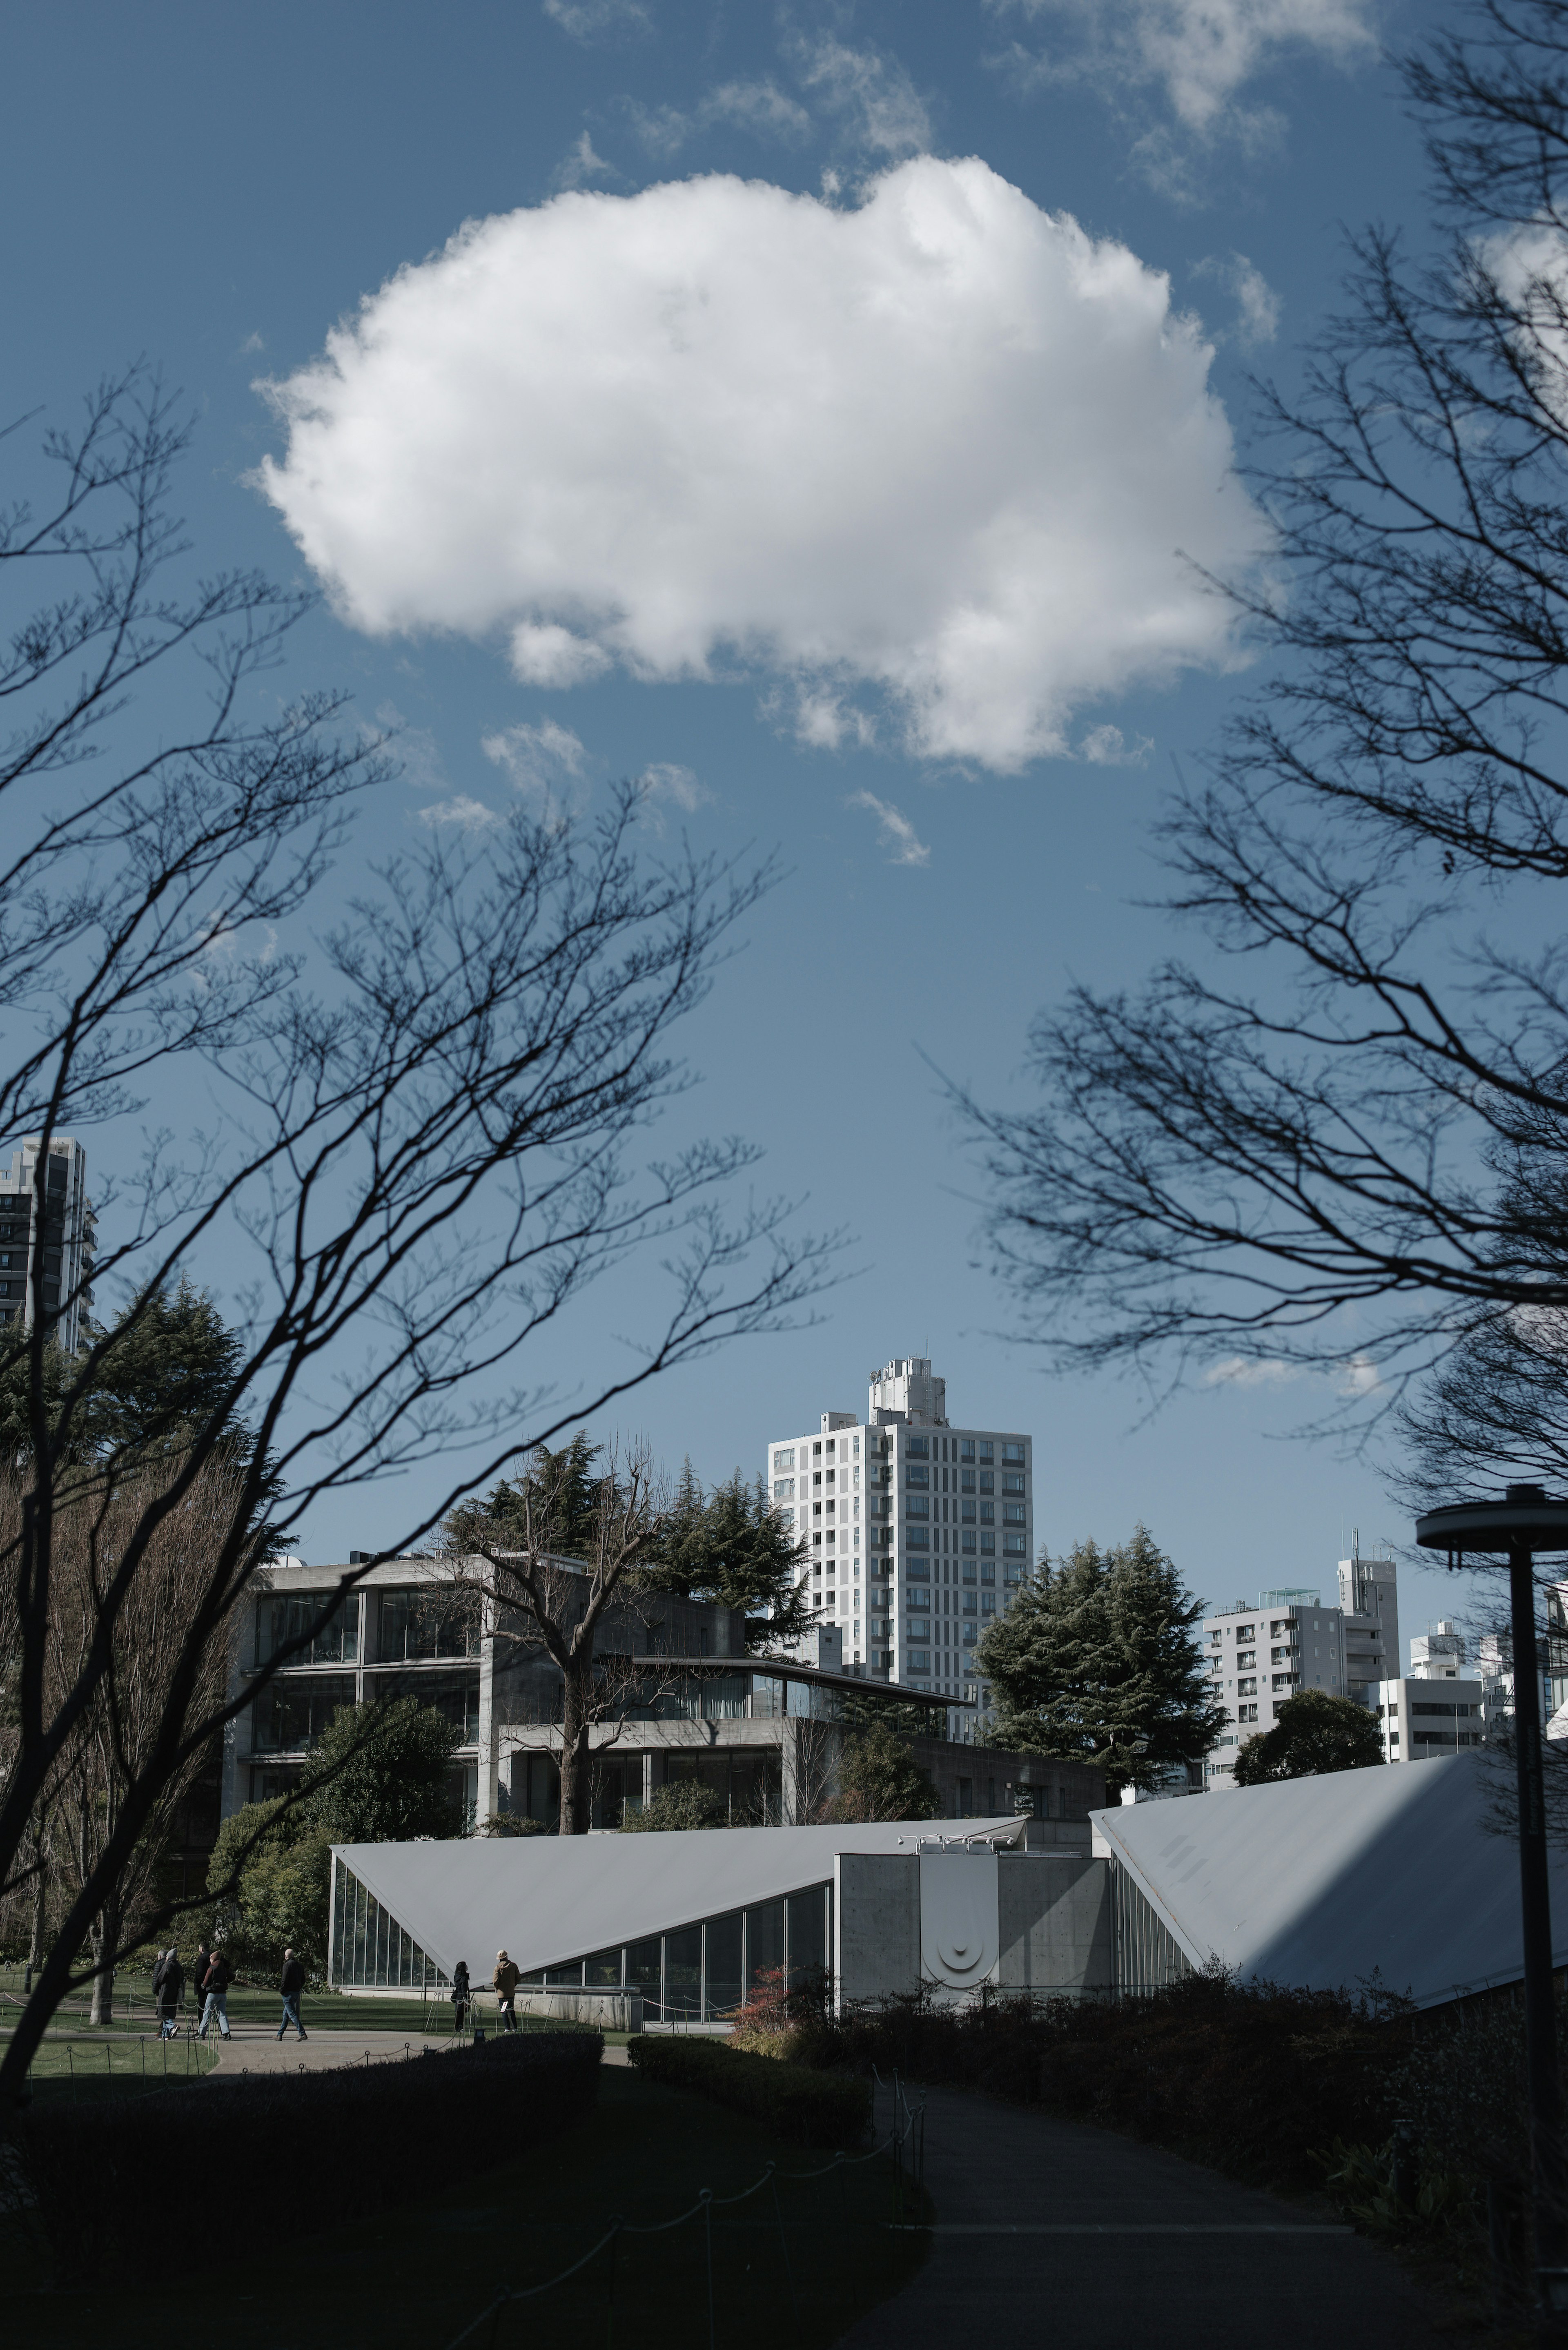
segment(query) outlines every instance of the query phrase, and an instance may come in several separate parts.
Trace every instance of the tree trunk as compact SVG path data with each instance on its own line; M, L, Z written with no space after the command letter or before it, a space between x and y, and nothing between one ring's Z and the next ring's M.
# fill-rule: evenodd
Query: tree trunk
M113 1960L119 1946L120 1919L118 1895L109 1895L96 1924L93 1937L94 1955L98 1970L94 1978L89 2023L96 2026L110 2024L113 2015Z
M559 1832L564 1835L587 1834L591 1825L589 1679L593 1669L591 1657L569 1666L564 1680L560 1776Z
M34 1893L27 1973L29 1983L32 1976L43 1964L47 1912L47 1866L48 1845L47 1835L37 1835L33 1838L35 1868Z

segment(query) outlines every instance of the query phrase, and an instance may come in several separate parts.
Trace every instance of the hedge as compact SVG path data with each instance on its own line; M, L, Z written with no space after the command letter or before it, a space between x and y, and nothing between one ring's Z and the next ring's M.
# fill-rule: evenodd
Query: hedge
M168 2277L172 2248L161 2218L171 2195L181 2212L176 2264L211 2265L251 2255L274 2210L310 2231L365 2218L504 2159L586 2113L596 2104L603 2035L576 2032L518 2033L476 2045L312 2074L227 2075L129 2099L32 2110L21 2118L16 2142L59 2280L76 2284ZM199 2210L188 2208L193 2181L199 2181Z
M845 2150L862 2142L871 2120L871 2087L868 2080L817 2072L769 2058L744 2054L715 2041L675 2035L633 2035L628 2042L628 2059L649 2079L672 2088L690 2090L753 2116L776 2135L817 2147Z

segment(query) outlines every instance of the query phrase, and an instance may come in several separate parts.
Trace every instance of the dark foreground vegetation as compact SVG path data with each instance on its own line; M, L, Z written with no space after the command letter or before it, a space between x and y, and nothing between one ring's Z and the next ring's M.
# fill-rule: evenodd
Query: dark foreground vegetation
M486 2169L514 2150L522 2126L548 2136L578 2121L595 2104L603 2049L597 2033L529 2034L411 2058L304 2074L254 2074L29 2113L16 2134L22 2177L33 2200L22 2208L46 2239L57 2284L155 2280L169 2272L169 2238L157 2220L155 2182L207 2181L196 2226L181 2230L182 2265L214 2264L237 2258L254 2243L262 2212L301 2228L365 2219L405 2199L410 2181L428 2173L433 2151L447 2179Z
M542 2340L580 2342L606 2350L686 2350L707 2337L707 2248L701 2220L664 2228L712 2191L711 2265L715 2338L761 2350L827 2350L861 2314L902 2288L926 2257L925 2233L889 2229L893 2178L882 2158L841 2168L711 2102L662 2089L623 2067L603 2069L596 2104L559 2121L535 2108L527 2078L515 2075L504 2157L481 2171L466 2168L448 2128L416 2147L369 2138L346 2168L385 2175L387 2202L373 2218L346 2218L335 2197L296 2193L290 2175L256 2163L233 2134L210 2183L198 2169L137 2181L130 2200L156 2251L160 2272L99 2285L54 2283L49 2251L15 2220L0 2220L0 2339L36 2350L104 2350L104 2345L220 2341L225 2350L443 2349L508 2287L523 2290L555 2278L600 2244L614 2214L629 2223L609 2259L600 2251L567 2282L489 2315L474 2339L481 2350L526 2350ZM195 2268L197 2241L212 2223L223 2226L228 2247L222 2265ZM400 2076L459 2060L431 2057L384 2069ZM736 2204L720 2203L753 2186L774 2163L773 2185ZM218 2106L234 2092L220 2078L200 2092Z
M628 2041L628 2058L646 2077L670 2087L690 2090L753 2117L779 2137L805 2145L837 2151L860 2147L872 2122L869 2077L846 2076L792 2064L780 2064L704 2039L639 2034Z

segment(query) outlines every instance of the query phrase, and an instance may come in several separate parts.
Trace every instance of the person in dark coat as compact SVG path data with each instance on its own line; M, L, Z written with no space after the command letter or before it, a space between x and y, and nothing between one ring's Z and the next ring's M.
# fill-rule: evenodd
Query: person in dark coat
M514 2002L520 1970L504 1949L498 1953L493 1985L498 2002L500 2025L508 2030L518 2030Z
M292 2022L301 2042L306 2040L300 2015L299 2002L306 1978L303 1965L291 1948L286 1948L280 1982L283 2013L276 2036L279 2041L283 2039L286 2026Z
M469 1970L466 1961L459 1961L455 1968L450 1996L454 2008L454 2031L459 2036L462 2033L472 1995Z
M212 1955L199 1986L206 1996L196 2037L204 2040L209 2024L216 2016L222 2038L226 2041L232 2037L226 2010L226 1993L234 1970L221 1950Z
M205 1974L211 1961L211 1950L204 1939L199 1940L189 1977L189 1982L192 1996L193 2007L200 2008Z
M160 2038L164 2039L174 2035L177 2026L177 2013L185 1978L176 1948L171 1946L161 1958L152 1978L160 2021Z

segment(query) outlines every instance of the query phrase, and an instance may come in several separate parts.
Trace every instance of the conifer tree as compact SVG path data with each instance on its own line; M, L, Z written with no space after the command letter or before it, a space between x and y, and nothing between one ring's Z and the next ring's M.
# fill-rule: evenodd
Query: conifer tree
M802 1632L810 1621L809 1603L797 1580L806 1555L771 1503L764 1481L759 1476L750 1487L741 1469L706 1495L688 1460L684 1464L659 1555L646 1578L650 1587L744 1610L749 1621L748 1645L754 1649Z
M1176 1568L1140 1523L1127 1544L1102 1551L1092 1539L1078 1544L1059 1567L1043 1556L1041 1571L981 1638L975 1664L995 1690L999 1742L1051 1757L1097 1765L1112 1785L1152 1786L1168 1766L1199 1759L1211 1748L1227 1717L1211 1700L1193 1627L1203 1604L1186 1591Z

